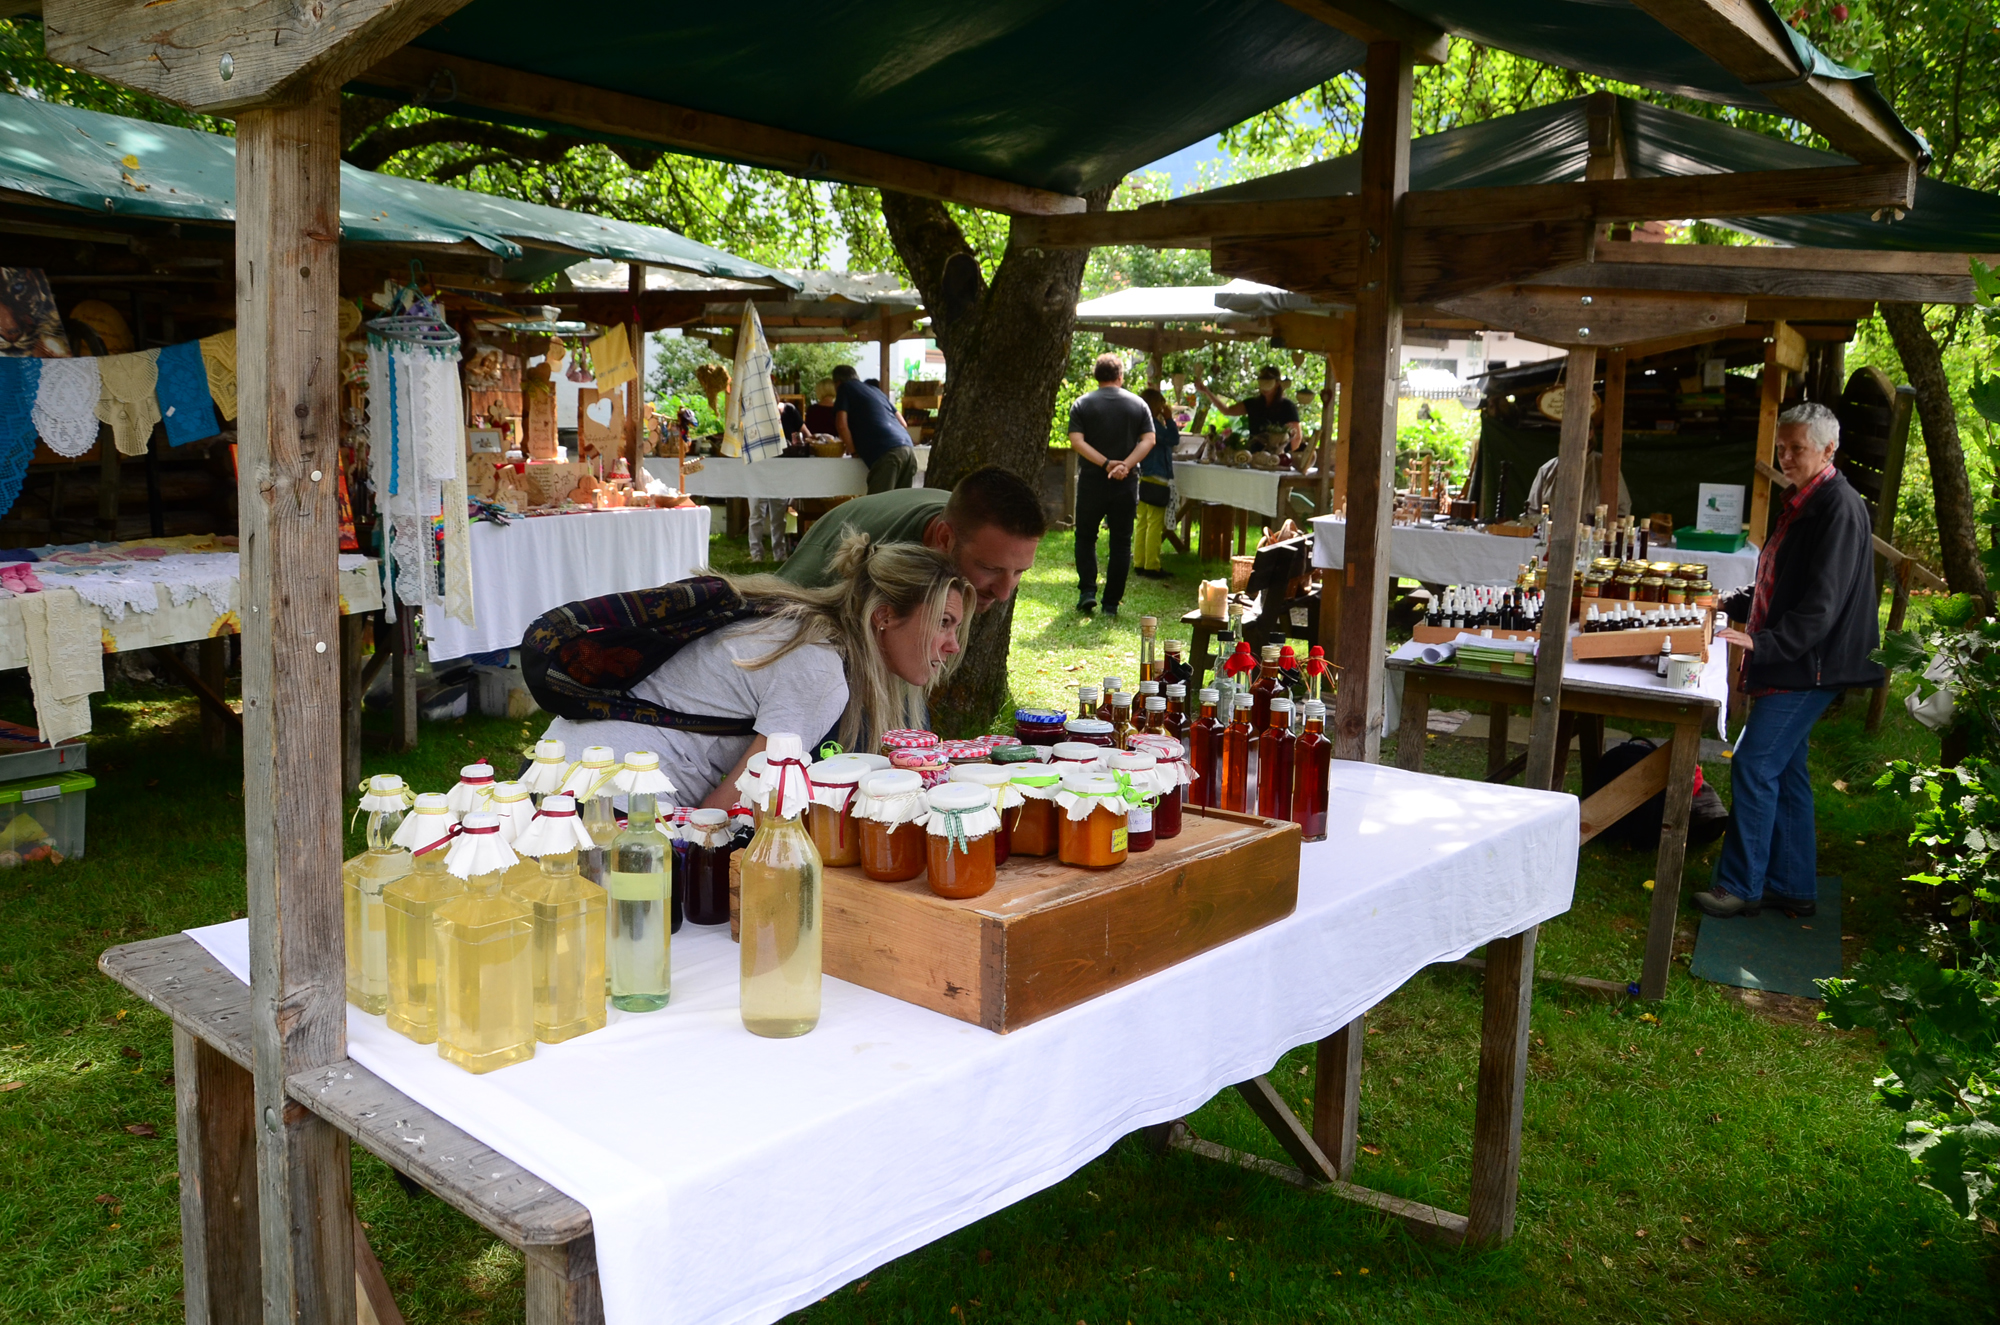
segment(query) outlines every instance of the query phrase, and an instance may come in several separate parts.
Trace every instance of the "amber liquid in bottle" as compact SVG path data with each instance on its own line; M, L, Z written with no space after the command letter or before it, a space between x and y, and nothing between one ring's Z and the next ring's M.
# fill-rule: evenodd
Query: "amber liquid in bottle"
M1216 705L1210 692L1203 695L1199 718L1190 727L1190 760L1195 779L1190 788L1193 803L1202 808L1215 808L1219 803L1219 768L1224 726L1216 717Z
M606 993L607 889L581 875L578 868L578 851L569 851L540 857L541 879L517 895L533 912L533 935L531 953L534 1037L544 1043L558 1043L604 1027L607 1022Z
M1248 704L1239 704L1222 735L1222 754L1218 764L1218 800L1220 809L1244 813L1248 807L1249 758L1251 742L1251 732L1249 724L1250 709Z
M414 858L411 872L382 890L387 927L389 1002L386 1018L388 1027L419 1044L434 1044L438 1037L440 984L434 918L439 906L466 891L464 883L445 870L445 849L439 848Z
M1293 794L1295 749L1297 740L1289 730L1289 711L1277 710L1270 724L1265 727L1259 739L1258 768L1258 813L1266 819L1290 820Z
M1303 731L1296 739L1293 754L1294 773L1291 818L1299 825L1306 840L1322 840L1326 835L1331 744L1323 734L1323 715L1309 712L1304 721Z
M504 871L497 870L468 879L466 891L437 907L436 924L441 992L439 1055L472 1073L483 1073L533 1058L535 1038L531 954L534 920L531 908L501 891Z
M1189 753L1188 748L1190 725L1184 693L1179 695L1168 694L1164 720L1161 730L1181 743L1184 759Z
M1275 659L1266 659L1261 664L1259 676L1250 689L1252 709L1250 716L1250 727L1253 732L1261 732L1268 728L1272 698L1281 692L1282 687L1279 664Z

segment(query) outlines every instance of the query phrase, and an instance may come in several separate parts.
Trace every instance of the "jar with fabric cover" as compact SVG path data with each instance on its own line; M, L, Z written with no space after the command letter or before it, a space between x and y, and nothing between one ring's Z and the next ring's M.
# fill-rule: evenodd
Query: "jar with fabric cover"
M1012 765L1012 785L1022 801L1014 810L1002 814L1008 830L1010 856L1046 857L1057 853L1060 837L1056 799L1061 787L1062 771L1054 765L1038 763Z
M687 821L679 830L680 839L687 847L683 906L687 923L699 925L719 925L728 923L730 916L730 860L738 848L728 812L718 809L695 809L689 815Z
M1108 762L1110 772L1127 785L1127 826L1129 851L1140 852L1152 849L1156 840L1156 811L1167 779L1161 776L1156 755L1149 749L1114 752Z
M880 742L880 753L891 758L900 750L934 750L941 742L935 733L920 729L896 729L883 733Z
M411 852L394 840L415 797L397 774L377 774L365 782L357 813L366 813L368 850L343 868L344 935L346 946L346 993L348 1002L371 1014L386 1013L389 1002L389 979L384 888L412 871Z
M1085 868L1104 869L1123 863L1128 855L1127 798L1128 786L1108 771L1077 771L1064 773L1055 800L1059 812L1057 857L1061 863Z
M939 747L932 748L899 750L890 756L891 768L916 772L926 790L945 781L951 766Z
M452 811L461 816L473 811L487 809L485 802L495 781L494 770L490 764L482 761L462 766L459 782L447 793L447 801Z
M596 843L581 821L571 796L547 797L529 832L515 841L514 850L538 860L539 878L513 895L531 910L532 930L530 957L533 1026L537 1041L558 1044L606 1025L607 889L580 874L578 856Z
M993 793L994 807L1001 823L995 835L995 865L1005 865L1011 854L1011 811L1017 811L1023 799L1013 784L1014 771L999 764L961 764L952 769L948 784L960 783L983 786Z
M1153 825L1156 841L1170 840L1180 835L1185 794L1183 789L1192 782L1194 774L1185 758L1181 742L1173 737L1154 734L1143 738L1137 749L1154 756L1158 801L1153 810Z
M533 911L501 888L507 870L519 856L501 839L498 819L487 812L467 814L450 841L445 862L448 873L466 882L466 891L439 906L435 914L440 989L439 1056L470 1072L483 1074L533 1057L535 1040L532 961Z
M824 866L849 867L860 864L859 830L854 817L854 803L860 779L879 768L870 756L840 754L816 762L809 767L808 774L812 787L808 819L809 829Z
M439 986L434 917L438 906L465 891L464 884L445 869L446 847L458 818L449 810L444 793L420 793L392 839L411 854L411 872L383 888L389 994L385 1023L389 1028L419 1044L434 1044L438 1038Z
M994 803L994 789L976 783L952 782L934 789L928 795L929 808L925 819L928 884L936 895L953 900L972 899L991 890L996 880L998 836L1002 819Z
M916 878L926 868L923 818L929 809L922 777L914 770L892 769L868 774L860 782L854 811L859 831L861 865L868 878L880 882L902 882Z
M820 1016L823 954L821 860L803 821L810 802L810 783L800 738L794 733L772 733L768 738L765 784L760 793L767 806L764 822L742 855L740 875L740 1015L749 1032L769 1038L797 1037L814 1029Z
M1091 769L1103 767L1107 748L1091 743L1073 741L1060 743L1051 749L1051 764L1058 772L1066 772L1076 768Z
M1066 723L1067 744L1086 744L1109 749L1113 743L1114 724L1110 721L1091 718L1074 718Z
M1052 745L1063 739L1063 725L1067 716L1058 710L1032 709L1016 709L1014 734L1023 744L1038 745Z
M1023 764L1047 762L1051 755L1052 747L1022 744L1010 746L996 746L990 761L997 765L1010 767Z

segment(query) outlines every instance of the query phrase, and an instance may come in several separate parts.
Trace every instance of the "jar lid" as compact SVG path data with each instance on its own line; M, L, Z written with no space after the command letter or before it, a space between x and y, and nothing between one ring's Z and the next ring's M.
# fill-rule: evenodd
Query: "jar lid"
M863 779L861 786L864 793L873 797L885 797L915 793L923 790L923 780L916 771L901 769L892 769L871 773Z
M1110 754L1108 762L1110 769L1130 772L1151 770L1157 766L1158 759L1151 753L1139 751L1119 751Z
M1045 709L1024 709L1016 709L1015 718L1017 722L1032 725L1043 725L1060 726L1065 720L1067 715L1060 711Z
M729 812L715 808L694 809L688 816L688 822L693 825L711 828L725 824L730 820Z
M1079 769L1066 772L1062 775L1061 784L1064 790L1082 796L1120 797L1123 790L1115 776L1108 772L1100 770Z
M992 803L993 791L986 785L957 782L948 782L930 790L929 805L932 810L970 811L989 807Z
M1052 747L1052 756L1055 761L1062 762L1099 764L1106 753L1105 748L1091 744L1079 742L1062 742Z
M995 750L1011 746L1018 746L1022 744L1020 738L1010 735L997 735L979 738Z
M991 753L992 746L984 740L956 740L943 742L938 751L951 763L976 762L984 762Z
M1002 785L1011 782L1013 774L1007 769L993 763L968 763L955 766L948 775L947 785L964 783L987 787Z
M1022 745L995 748L991 756L991 762L997 765L1013 765L1039 762L1042 758L1041 747Z
M940 738L934 733L917 729L899 729L883 733L880 744L882 749L886 751L935 748L940 742Z
M816 762L808 766L809 777L815 784L854 784L871 772L879 771L882 765L876 765L859 756L840 754Z
M1113 724L1107 721L1098 719L1072 718L1066 721L1066 730L1075 734L1110 736L1113 731Z

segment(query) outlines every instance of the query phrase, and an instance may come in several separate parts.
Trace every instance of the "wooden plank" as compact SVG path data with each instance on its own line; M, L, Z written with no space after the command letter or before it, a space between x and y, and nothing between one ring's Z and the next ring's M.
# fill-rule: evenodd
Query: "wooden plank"
M1865 211L1914 205L1915 162L1841 166L1422 191L1411 192L1405 221L1413 228L1579 220L1596 223L1694 217L1715 218Z
M601 1325L603 1318L601 1291L597 1274L593 1237L586 1236L561 1246L528 1248L526 1254L526 1325Z
M1551 504L1548 561L1550 571L1545 589L1541 636L1535 663L1528 756L1525 771L1527 786L1550 787L1557 771L1557 739L1563 694L1563 675L1583 486L1583 470L1587 456L1596 360L1595 347L1572 347L1563 374L1567 404L1561 426L1554 499Z
M1332 1163L1335 1177L1344 1181L1352 1178L1358 1142L1359 1095L1366 1017L1360 1017L1316 1043L1313 1136L1320 1149Z
M1537 928L1532 926L1519 934L1488 942L1472 1152L1472 1176L1465 1240L1471 1246L1494 1246L1510 1240L1514 1231L1533 986L1534 958Z
M1627 356L1623 349L1613 349L1606 363L1604 390L1604 405L1601 418L1600 502L1608 506L1612 516L1616 518L1622 468L1622 439L1625 411Z
M1011 247L1045 249L1132 245L1137 246L1206 248L1217 235L1239 236L1321 234L1353 228L1360 214L1359 199L1352 197L1212 203L1157 203L1130 210L1016 216L1010 231Z
M1567 265L1589 262L1597 227L1588 219L1449 228L1412 227L1406 232L1401 264L1401 296L1409 302L1433 303L1507 283L1526 281Z
M362 649L368 623L366 618L358 613L340 617L341 747L341 786L343 790L358 788L362 779L362 717L365 686L363 675L365 661Z
M1773 323L1773 335L1766 343L1764 364L1760 380L1759 411L1754 456L1756 471L1752 475L1749 511L1747 517L1749 541L1760 549L1766 536L1773 484L1766 474L1773 466L1775 455L1775 438L1785 390L1785 371L1777 359L1777 332L1782 323Z
M218 690L210 686L205 677L188 667L180 658L174 646L155 646L152 656L192 689L201 701L205 720L212 715L216 721L240 734L243 729L243 720Z
M1587 977L1573 976L1537 970L1533 973L1535 979L1547 982L1560 983L1587 993L1621 1002L1631 996L1632 990L1629 984ZM1448 964L1455 967L1484 972L1488 964L1484 958L1465 957Z
M1333 1163L1265 1076L1260 1075L1234 1087L1304 1174L1324 1182L1333 1182L1339 1177Z
M353 1237L356 1249L356 1291L361 1325L377 1325L405 1325L405 1319L397 1306L380 1263L356 1215L354 1219Z
M352 1325L355 1315L348 1139L286 1100L286 1078L345 1057L345 985L340 884L342 801L339 779L338 504L329 476L338 471L338 95L329 92L297 105L242 111L237 122L239 401L239 517L242 552L245 830L257 1105L261 1240L266 1315L300 1325Z
M384 57L353 78L357 90L379 90L407 98L427 94L435 84L456 86L454 109L479 110L566 126L592 134L632 138L686 152L713 155L802 176L896 190L1010 214L1049 215L1083 211L1082 199L745 120L414 47L406 47Z
M1262 237L1218 236L1211 246L1210 268L1219 275L1277 285L1301 293L1330 295L1343 301L1352 298L1361 274L1362 232L1351 229L1315 235Z
M134 4L127 0L46 0L42 5L47 55L61 63L191 109L220 113L335 90L351 76L463 7L467 0L320 0L308 6L281 0L176 0Z
M1937 252L1723 245L1631 243L1599 246L1594 255L1593 266L1654 267L1699 270L1752 272L1761 270L1792 272L1806 264L1815 270L1856 274L1945 277L1967 275L1970 257L1979 256L1990 265L2000 264L2000 256Z
M173 1042L185 1319L192 1325L259 1325L263 1318L261 1272L258 1259L258 1219L254 1087L250 1072L176 1023Z
M1746 300L1731 296L1634 294L1622 292L1587 293L1531 287L1502 287L1440 301L1441 307L1546 344L1607 346L1634 349L1649 342L1697 333L1722 331L1746 321Z
M1345 1182L1321 1183L1300 1170L1199 1138L1178 1129L1167 1142L1171 1148L1264 1174L1310 1191L1323 1191L1338 1198L1366 1206L1400 1220L1412 1234L1424 1240L1455 1246L1465 1242L1467 1218L1449 1211Z
M1917 563L1906 561L1893 569L1894 588L1885 633L1902 629L1910 600L1911 570ZM1871 691L1864 729L1871 733L1879 729L1890 689L1886 682Z
M1686 692L1640 692L1607 684L1565 678L1561 702L1570 711L1643 721L1672 723L1708 721L1719 706L1715 701ZM1523 708L1532 704L1533 679L1503 677L1490 674L1467 674L1452 668L1434 668L1399 661L1389 664L1390 669L1418 677L1434 697L1441 695L1478 702L1503 702Z
M1400 42L1409 48L1413 61L1425 64L1441 64L1448 58L1449 36L1437 27L1383 0L1283 0L1291 8L1367 44L1379 42Z
M197 647L200 678L207 689L220 697L226 688L226 640L218 636L200 640ZM211 756L218 756L226 752L230 730L241 731L240 717L232 724L213 705L204 703L200 709L204 751Z
M1414 676L1405 678L1403 701L1399 715L1396 767L1410 771L1421 771L1423 757L1428 738L1428 717L1431 705L1428 691Z
M199 1041L208 1044L245 1071L253 1064L248 988L184 933L106 949L97 960L100 972L137 995Z
M1654 1002L1664 997L1670 969L1695 773L1698 766L1701 727L1698 722L1676 725L1669 747L1672 754L1665 785L1665 811L1656 868L1641 986L1641 996Z
M1663 745L1653 751L1637 764L1584 800L1580 808L1581 822L1580 843L1587 843L1666 787L1672 750L1670 745Z
M1587 289L1729 294L1806 301L1872 301L1885 299L1956 304L1972 304L1975 291L1967 266L1950 273L1855 269L1851 264L1817 265L1818 256L1843 251L1819 249L1739 249L1708 245L1673 245L1646 243L1606 243L1599 246L1592 260L1541 272L1534 277L1536 284ZM1642 251L1712 249L1723 252L1753 252L1786 256L1790 265L1759 264L1742 266L1700 263L1633 261L1622 250Z
M1912 567L1911 573L1929 589L1935 592L1946 593L1950 592L1948 583L1922 564L1878 536L1871 535L1871 543L1876 553L1895 567L1906 563Z
M1804 373L1806 366L1806 344L1802 335L1783 321L1773 323L1772 347L1772 358L1776 364L1791 373Z
M1343 759L1376 762L1380 751L1386 646L1386 579L1389 567L1402 336L1401 305L1395 284L1399 270L1404 198L1409 189L1412 71L1408 50L1395 43L1373 43L1366 60L1366 101L1362 125L1360 217L1375 242L1360 254L1355 319L1354 428L1348 451L1344 585L1335 660L1341 671L1335 698L1334 755Z
M1780 110L1813 126L1838 150L1862 161L1916 161L1923 155L1923 148L1886 108L1867 98L1853 81L1823 77L1801 78L1796 49L1769 6L1745 0L1633 0L1637 6L1777 105Z

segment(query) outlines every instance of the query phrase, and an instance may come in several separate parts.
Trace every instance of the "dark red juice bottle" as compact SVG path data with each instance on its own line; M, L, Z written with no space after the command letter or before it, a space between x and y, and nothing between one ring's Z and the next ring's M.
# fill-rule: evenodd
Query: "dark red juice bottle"
M1192 803L1203 808L1215 808L1218 804L1219 763L1222 747L1223 725L1217 718L1216 711L1219 695L1214 688L1204 688L1199 692L1200 714L1190 728L1190 761L1195 780L1192 784Z
M1259 739L1258 768L1259 782L1258 813L1265 818L1287 820L1292 817L1295 745L1297 740L1290 731L1290 701L1281 695L1271 699L1269 720Z
M1230 722L1223 732L1219 776L1219 808L1240 813L1248 810L1249 755L1252 736L1249 723L1252 701L1248 695L1239 695Z
M1303 730L1296 739L1293 752L1294 774L1291 819L1300 826L1305 840L1323 840L1326 835L1331 744L1323 734L1325 707L1322 702L1310 700L1303 705Z

